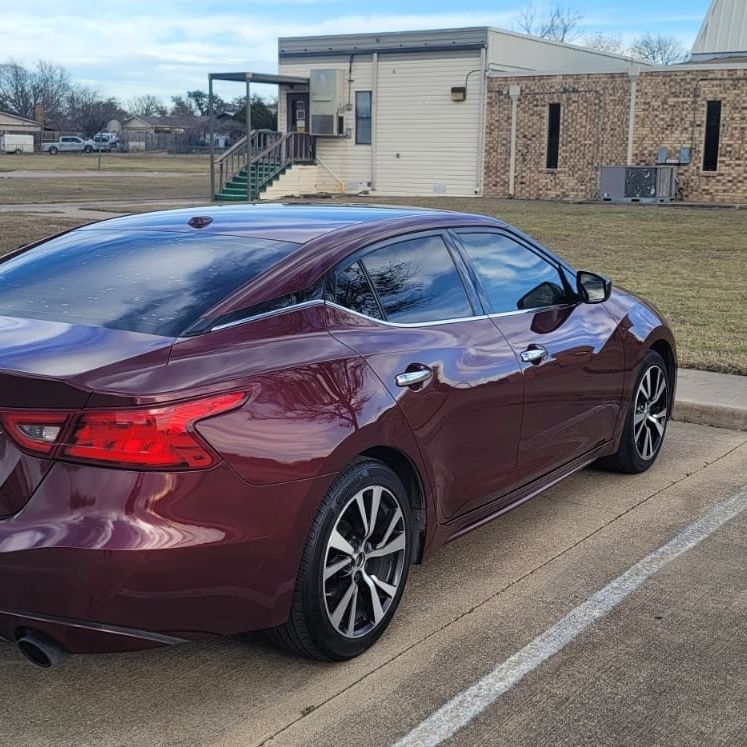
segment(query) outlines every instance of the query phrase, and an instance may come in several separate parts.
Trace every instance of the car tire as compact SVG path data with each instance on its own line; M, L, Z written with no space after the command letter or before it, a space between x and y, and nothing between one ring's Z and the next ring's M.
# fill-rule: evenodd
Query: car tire
M637 375L618 451L613 455L599 460L599 466L612 471L631 474L644 472L654 464L660 452L664 441L671 404L671 389L668 370L662 356L650 349L644 358Z
M93 150L92 146L85 146L83 150L84 150L84 153L89 154L93 151Z
M52 155L57 155L59 151L58 152L58 148L54 147L50 147L48 151L49 154Z
M353 463L337 476L319 507L305 545L288 620L282 625L267 632L273 643L293 654L319 660L342 661L356 657L372 646L386 629L397 609L405 586L412 557L413 537L412 515L405 488L396 473L377 460L361 459Z

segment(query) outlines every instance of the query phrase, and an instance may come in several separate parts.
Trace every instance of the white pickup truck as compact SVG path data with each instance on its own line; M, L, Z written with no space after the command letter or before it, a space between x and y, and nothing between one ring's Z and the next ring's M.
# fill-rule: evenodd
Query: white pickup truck
M49 153L51 155L55 155L66 152L89 153L93 152L97 147L93 140L87 139L85 140L79 137L73 136L63 136L57 141L45 143L42 144L42 151Z

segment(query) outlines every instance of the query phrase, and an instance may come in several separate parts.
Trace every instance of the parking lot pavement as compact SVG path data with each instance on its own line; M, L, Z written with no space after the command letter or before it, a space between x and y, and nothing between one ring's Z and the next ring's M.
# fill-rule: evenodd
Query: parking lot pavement
M431 562L413 571L401 608L390 629L371 652L349 663L332 665L297 660L275 652L259 634L153 652L101 657L73 657L49 672L32 668L8 645L0 646L0 739L7 744L157 744L388 745L403 737L446 703L553 626L599 590L747 483L747 434L674 422L660 460L650 472L637 476L621 476L588 469L495 522L444 548ZM678 557L482 711L451 739L455 744L604 743L744 743L747 732L747 636L745 629L747 510Z

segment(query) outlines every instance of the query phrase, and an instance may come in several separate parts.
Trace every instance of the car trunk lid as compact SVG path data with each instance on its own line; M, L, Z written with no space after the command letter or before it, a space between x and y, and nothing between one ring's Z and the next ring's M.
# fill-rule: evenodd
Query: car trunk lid
M144 355L152 367L155 359L166 363L173 338L99 327L0 316L0 412L33 412L76 411L84 407L92 392L89 382L100 376L103 371L137 369ZM11 515L23 508L53 463L51 459L30 453L11 438L6 428L0 426L0 517Z

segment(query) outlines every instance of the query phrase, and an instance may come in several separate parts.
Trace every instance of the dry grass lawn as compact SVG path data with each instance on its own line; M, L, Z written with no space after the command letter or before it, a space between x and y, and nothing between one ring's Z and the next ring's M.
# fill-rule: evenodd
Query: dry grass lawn
M171 172L209 174L209 158L205 155L170 155L163 153L101 153L101 170L120 172ZM43 152L34 154L10 155L0 154L0 172L23 171L98 171L98 157L97 153L87 154L59 154L53 157Z
M0 204L46 203L100 200L124 200L139 199L152 200L177 198L209 200L209 179L205 174L178 174L148 175L141 178L110 175L89 178L62 174L58 177L43 178L0 178Z
M597 205L575 205L559 203L444 198L410 199L386 201L390 203L405 203L484 213L501 217L533 235L579 267L608 274L615 283L641 294L656 304L669 318L678 340L681 366L747 375L747 210ZM83 222L62 217L16 214L0 214L0 250L7 251L21 243Z

